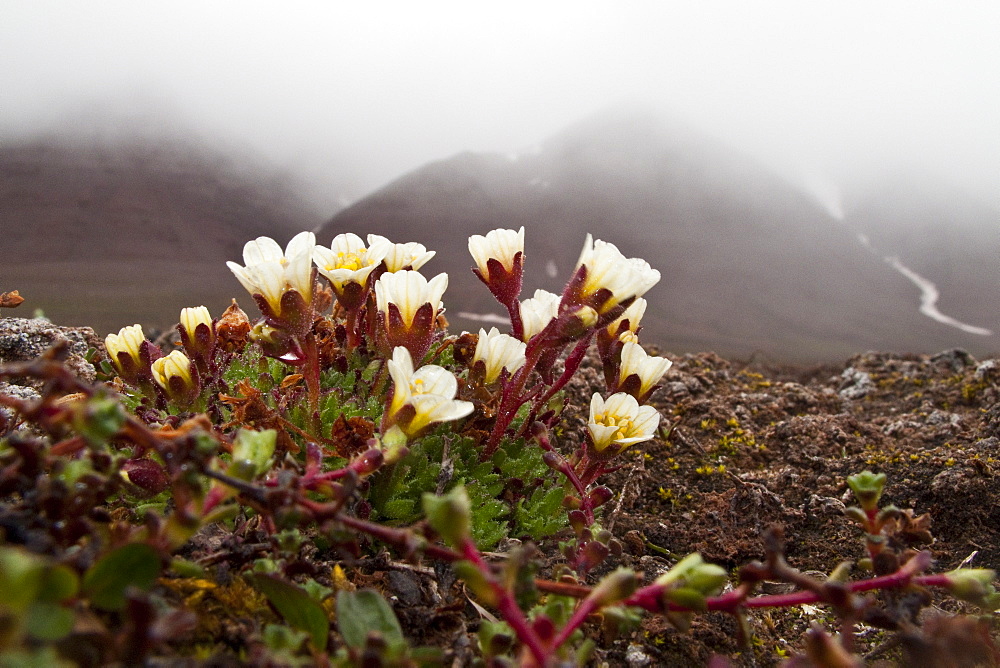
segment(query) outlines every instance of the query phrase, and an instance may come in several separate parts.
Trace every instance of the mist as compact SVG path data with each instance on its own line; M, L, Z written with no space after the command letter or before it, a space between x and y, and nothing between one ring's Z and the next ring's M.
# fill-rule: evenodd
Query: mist
M622 103L648 107L691 124L749 154L792 179L856 189L883 173L912 168L942 176L1000 208L1000 7L996 3L710 2L394 3L261 2L85 3L0 0L0 139L11 140L49 131L67 135L124 131L156 136L185 135L266 159L304 182L320 206L333 210L427 162L467 150L517 153L587 115Z

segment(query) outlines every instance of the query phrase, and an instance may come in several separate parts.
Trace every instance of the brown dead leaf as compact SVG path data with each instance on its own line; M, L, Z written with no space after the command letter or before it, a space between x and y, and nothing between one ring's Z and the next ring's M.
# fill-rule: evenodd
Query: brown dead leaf
M930 530L931 520L930 514L926 513L916 516L912 509L906 509L897 517L888 521L882 531L890 538L907 547L914 547L933 543L934 539Z
M330 439L334 442L337 456L349 457L365 450L368 446L368 440L374 436L374 422L359 416L347 418L342 415L333 423Z
M286 451L298 452L299 448L290 437L286 430L287 423L278 412L268 406L261 392L244 379L239 382L235 389L241 396L234 396L219 394L219 400L230 406L233 413L233 419L222 427L226 429L243 426L257 430L276 429L278 436L278 447Z
M230 305L216 323L216 328L218 344L223 349L230 352L242 350L246 346L251 328L248 316L239 307L234 298Z
M20 296L18 290L14 290L9 292L0 293L0 307L7 308L14 308L24 302L24 298Z

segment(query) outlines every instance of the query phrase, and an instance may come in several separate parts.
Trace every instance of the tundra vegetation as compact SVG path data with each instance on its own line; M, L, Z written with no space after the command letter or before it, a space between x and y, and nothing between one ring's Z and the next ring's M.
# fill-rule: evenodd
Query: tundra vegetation
M772 526L759 538L762 557L730 570L698 554L673 555L663 572L645 573L619 564L626 541L604 522L621 491L607 483L627 459L652 443L670 443L673 419L648 403L673 364L639 344L645 292L661 279L657 269L589 236L561 295L539 290L523 300L524 228L470 237L473 272L509 314L509 328L452 335L443 314L449 276L420 273L434 254L422 245L343 233L323 247L310 232L297 235L284 248L265 236L245 244L243 263L228 263L261 315L251 319L236 303L215 318L204 306L183 309L172 345L153 343L138 325L126 327L88 354L99 371L96 383L83 380L65 364L67 348L58 345L38 359L0 365L0 380L30 379L40 388L36 399L0 393L0 663L4 665L134 665L154 659L285 665L417 666L456 661L457 647L413 644L400 621L408 597L372 586L371 564L431 576L439 610L458 609L478 645L461 653L486 666L586 665L615 637L633 632L645 616L658 616L682 632L701 614L725 612L749 657L754 653L753 615L806 608L826 611L807 631L789 665L860 666L859 629L880 629L937 646L933 631L921 636L920 614L941 591L965 604L937 633L959 639L975 662L996 662L990 614L1000 606L993 570L966 567L936 573L930 552L916 548L930 541L929 518L882 502L887 476L861 470L845 478L857 504L844 511L857 525L857 560L831 564L825 573L804 573L788 563L782 529ZM692 465L698 477L724 476L726 455L762 447L737 418L703 417L699 428L719 436L717 448ZM596 361L604 388L583 399L568 388L586 360ZM677 506L685 501L661 485L658 502ZM705 517L672 517L697 527Z

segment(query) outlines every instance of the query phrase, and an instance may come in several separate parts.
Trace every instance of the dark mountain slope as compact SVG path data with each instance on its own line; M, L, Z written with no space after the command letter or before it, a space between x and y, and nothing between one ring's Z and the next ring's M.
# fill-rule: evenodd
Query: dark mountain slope
M754 162L681 126L643 114L611 113L589 119L550 139L530 154L512 157L466 153L416 170L343 211L321 228L318 241L326 244L339 231L376 232L398 241L419 240L439 253L424 272L450 271L453 279L444 300L457 327L475 328L476 322L455 317L461 311L501 313L482 286L471 276L466 236L498 227L526 226L526 298L537 286L558 291L574 266L586 231L617 244L628 255L643 257L662 271L663 281L648 294L645 340L672 350L713 350L727 355L748 356L756 352L787 361L839 359L859 350L872 348L920 352L961 345L974 349L984 341L918 314L919 290L860 245L850 230L832 221L812 199Z
M21 310L39 308L59 323L91 325L101 333L135 322L164 326L174 322L182 306L205 304L217 315L233 295L242 298L243 290L225 266L225 259L240 259L243 243L264 233L283 241L299 231L316 226L318 216L282 175L238 170L228 158L182 142L69 142L50 139L0 146L0 210L2 289L18 289L27 300Z

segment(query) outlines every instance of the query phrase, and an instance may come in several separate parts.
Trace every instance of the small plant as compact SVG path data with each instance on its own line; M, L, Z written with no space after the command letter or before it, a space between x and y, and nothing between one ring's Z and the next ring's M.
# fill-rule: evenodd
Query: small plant
M146 339L138 324L108 336L98 384L83 383L64 366L65 347L52 348L42 359L0 367L0 379L29 378L44 382L37 402L0 395L0 404L19 416L0 432L0 565L0 663L73 661L139 663L159 651L194 657L215 616L235 611L261 621L238 644L239 658L255 663L359 665L436 665L442 650L410 645L390 604L371 588L357 590L345 572L358 559L378 559L386 546L406 560L450 564L488 620L479 627L481 658L488 666L584 664L596 645L581 629L598 616L609 634L631 627L643 613L661 614L684 630L698 613L718 610L733 615L749 647L746 615L753 609L828 604L840 627L836 637L818 628L809 633L806 659L814 665L855 665L855 629L862 623L905 633L914 627L930 586L989 610L1000 606L991 571L972 568L930 575L930 556L915 549L929 534L926 517L878 505L886 479L866 472L847 479L861 506L847 512L865 531L864 579L851 581L845 564L820 581L788 566L779 530L765 536L765 560L742 567L733 583L724 569L692 553L650 582L630 569L598 570L623 547L601 515L617 492L605 483L626 451L661 434L659 412L647 403L672 364L639 346L644 294L660 277L648 264L590 236L561 296L539 290L523 301L524 228L470 238L473 271L510 315L509 332L450 335L442 315L448 275L426 279L419 271L434 255L418 243L396 244L377 236L338 235L326 249L309 233L298 234L284 249L264 236L245 245L242 264L228 263L261 312L255 322L235 303L216 320L203 306L181 311L176 349L167 352ZM565 389L594 346L606 389L591 396L583 433L567 430ZM532 541L557 545L563 558L550 579L537 578ZM221 548L196 563L184 558L192 543L214 530L225 534ZM339 558L327 575L304 555L311 548ZM791 584L791 594L757 594L764 580ZM740 443L754 444L734 419L726 427ZM722 463L694 469L701 475L726 475ZM503 545L507 558L497 565L487 553ZM678 504L671 490L660 488L660 499Z

